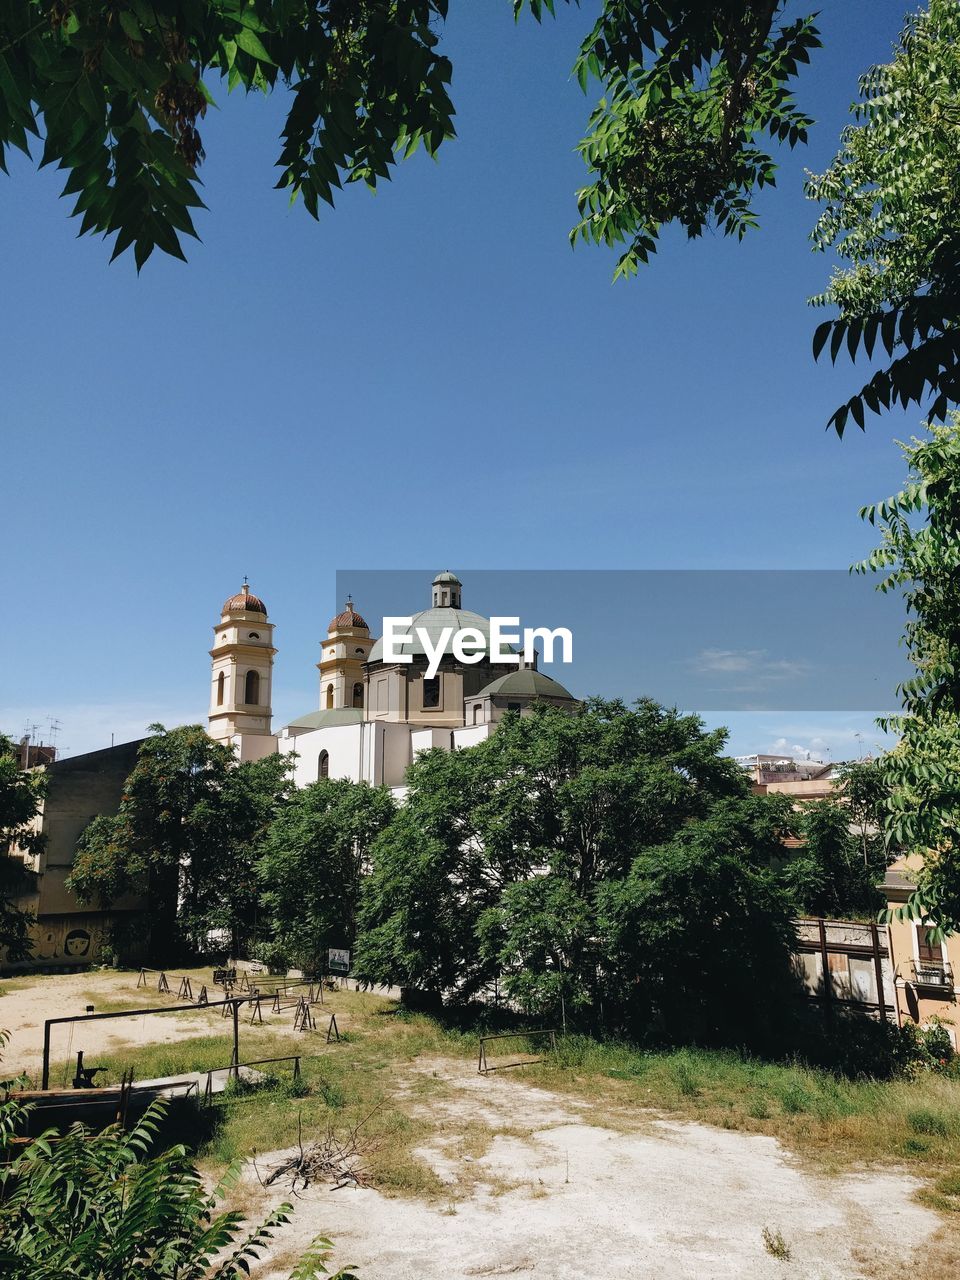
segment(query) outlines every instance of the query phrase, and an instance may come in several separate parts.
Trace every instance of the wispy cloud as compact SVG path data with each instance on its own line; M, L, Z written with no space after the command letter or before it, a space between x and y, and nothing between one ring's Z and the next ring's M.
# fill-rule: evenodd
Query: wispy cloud
M735 675L748 678L739 683L726 686L730 692L744 693L766 688L773 684L807 675L812 669L811 664L804 660L771 657L766 649L727 649L709 648L700 651L690 662L691 669L700 674Z

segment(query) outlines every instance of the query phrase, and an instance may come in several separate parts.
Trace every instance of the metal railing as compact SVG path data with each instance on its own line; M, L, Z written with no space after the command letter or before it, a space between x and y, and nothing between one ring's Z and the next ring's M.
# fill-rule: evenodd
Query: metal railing
M915 984L919 986L952 988L954 982L952 969L949 963L942 961L929 960L925 961L913 961L912 965Z

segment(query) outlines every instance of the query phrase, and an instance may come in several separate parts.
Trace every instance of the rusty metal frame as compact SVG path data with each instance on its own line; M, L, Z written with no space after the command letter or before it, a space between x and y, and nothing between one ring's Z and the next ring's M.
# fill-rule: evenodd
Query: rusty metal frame
M550 1028L533 1029L533 1030L482 1036L480 1038L478 1064L478 1073L485 1075L493 1071L536 1064L545 1061L546 1053L536 1056L529 1056L506 1062L499 1062L493 1065L489 1063L486 1050L487 1044L494 1041L525 1039L536 1036L549 1036L551 1053L556 1052L556 1029Z

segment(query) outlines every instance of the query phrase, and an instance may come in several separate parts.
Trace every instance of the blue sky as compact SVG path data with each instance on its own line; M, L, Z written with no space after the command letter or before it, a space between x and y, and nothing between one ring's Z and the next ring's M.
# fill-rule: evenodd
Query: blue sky
M758 201L763 228L740 245L711 235L691 244L669 233L657 258L633 283L611 285L613 255L567 244L582 167L574 151L590 105L568 73L591 6L514 27L508 0L460 1L447 29L459 137L433 162L419 155L375 196L353 187L316 223L272 187L284 102L224 95L203 125L206 212L188 266L155 256L138 279L127 257L108 267L109 249L94 239L77 240L57 175L17 161L0 181L5 303L0 319L7 619L0 644L8 685L0 690L0 727L18 736L27 724L61 720L60 744L72 753L138 735L149 721L201 720L206 712L210 627L245 573L267 601L279 644L273 703L280 721L315 704L317 643L335 606L335 571L423 566L484 569L844 568L872 545L856 511L898 487L903 467L892 438L916 430L919 414L885 416L840 441L823 430L831 409L851 391L856 370L814 366L809 343L818 316L804 302L824 284L830 264L806 240L817 211L802 195L803 166L822 167L832 155L861 69L888 56L902 17L902 0L848 0L823 6L825 41L797 95L819 122L810 147L785 156L778 187ZM857 732L875 740L869 715L830 712L730 717L735 751L798 746L856 755Z

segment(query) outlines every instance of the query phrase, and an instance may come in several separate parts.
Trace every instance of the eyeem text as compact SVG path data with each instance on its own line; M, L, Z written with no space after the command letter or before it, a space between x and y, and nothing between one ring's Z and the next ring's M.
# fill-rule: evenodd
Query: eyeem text
M412 628L413 616L389 616L383 618L383 661L409 663L413 661L412 653L401 651L404 646L412 646L415 637L429 660L425 678L433 678L438 671L441 659L448 653L464 664L476 664L488 657L494 662L532 665L535 660L535 645L537 640L542 641L544 661L554 662L555 647L560 644L560 661L570 664L573 660L573 636L568 628L524 628L521 635L519 617L492 617L489 621L489 642L481 629L469 627L458 629L444 626L435 639L425 627Z

